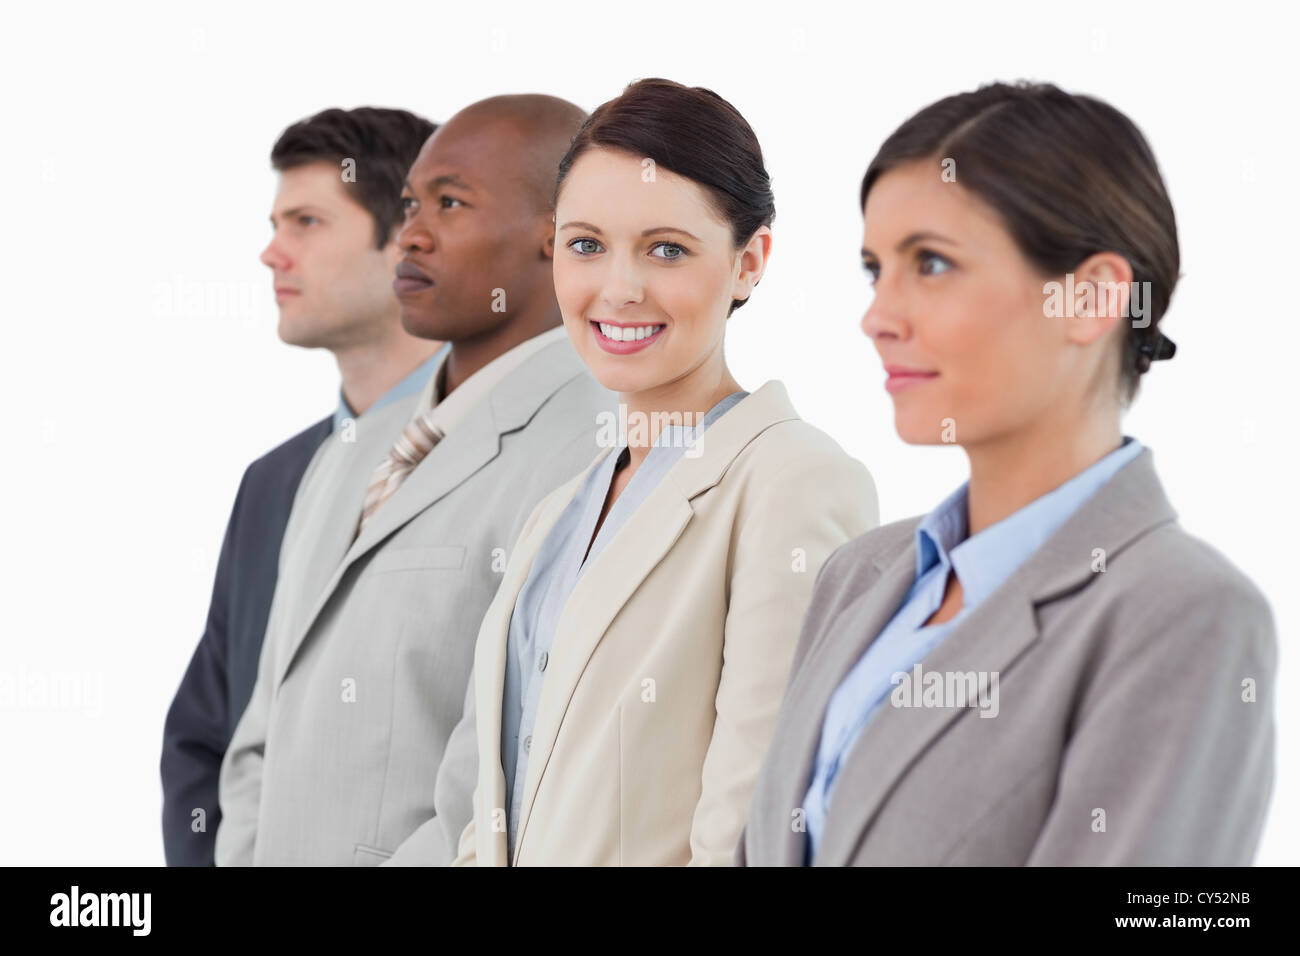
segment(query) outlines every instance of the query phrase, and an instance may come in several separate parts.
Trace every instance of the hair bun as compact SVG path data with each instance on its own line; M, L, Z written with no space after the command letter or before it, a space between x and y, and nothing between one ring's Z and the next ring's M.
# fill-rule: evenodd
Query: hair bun
M1145 373L1149 368L1151 361L1167 360L1173 358L1176 353L1176 343L1157 329L1154 340L1145 341L1138 346L1137 365L1139 373Z

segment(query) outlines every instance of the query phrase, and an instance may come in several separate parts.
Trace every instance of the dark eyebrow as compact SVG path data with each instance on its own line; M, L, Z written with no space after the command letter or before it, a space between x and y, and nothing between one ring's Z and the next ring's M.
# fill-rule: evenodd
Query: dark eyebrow
M697 237L685 230L669 226L661 226L644 230L641 234L642 238L659 233L668 232L677 233L688 237L696 241L701 241ZM601 230L593 224L581 221L571 221L558 228L565 229L573 227L585 229L599 235L603 234Z
M449 185L468 191L474 191L472 186L453 173L436 176L427 182L426 187L429 192L436 191L440 186ZM404 188L411 192L415 191L408 180L404 180Z
M910 246L922 241L936 241L956 246L961 245L957 241L936 233L923 231L910 234L896 246L896 251L903 254ZM862 258L874 258L874 254L864 246L861 251Z

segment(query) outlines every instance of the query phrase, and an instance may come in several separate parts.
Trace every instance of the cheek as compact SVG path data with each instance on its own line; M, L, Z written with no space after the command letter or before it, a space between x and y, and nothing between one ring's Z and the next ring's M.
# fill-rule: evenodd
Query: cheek
M351 288L359 284L358 278L368 275L371 264L371 250L354 241L320 244L308 253L305 261L310 263L320 286L327 291L339 286Z
M1006 288L986 287L974 291L955 307L947 322L941 325L943 342L935 347L942 350L944 367L948 369L945 395L960 430L963 421L967 438L1009 427L1035 405L1043 391L1043 376L1048 367L1044 361L1044 337L1051 334L1039 302Z
M963 381L991 380L1009 368L1019 368L1022 356L1033 349L1037 332L1033 316L1027 314L1025 301L995 286L966 285L935 305L920 333L928 353L934 356L946 374Z
M719 264L696 261L674 268L657 268L647 281L646 288L648 303L675 323L683 334L679 338L703 339L714 334L715 317L724 316L730 304L729 286Z
M552 270L552 277L557 300L566 321L581 321L593 297L594 279L594 270L579 268L577 264L562 258L568 255L567 249L556 248L556 258Z
M330 287L355 299L372 297L386 288L391 292L392 273L384 257L372 248L365 249L351 249L335 265L330 274L334 277Z

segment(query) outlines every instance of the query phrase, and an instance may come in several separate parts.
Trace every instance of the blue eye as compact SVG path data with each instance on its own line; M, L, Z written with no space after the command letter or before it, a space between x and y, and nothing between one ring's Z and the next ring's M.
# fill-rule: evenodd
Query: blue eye
M951 269L953 265L950 260L936 253L926 250L920 250L917 255L921 265L921 275L938 275ZM935 265L939 268L929 268Z
M575 253L581 256L592 255L599 251L600 245L597 241L591 238L577 238L568 243L569 248L573 249ZM597 248L581 249L577 248L582 244L589 244Z
M319 221L317 217L309 215L300 215L298 218L298 223L303 226L309 226Z
M688 254L685 248L675 243L665 241L658 243L652 248L652 252L657 249L671 249L676 250L676 254L672 255L655 256L670 261L683 257Z

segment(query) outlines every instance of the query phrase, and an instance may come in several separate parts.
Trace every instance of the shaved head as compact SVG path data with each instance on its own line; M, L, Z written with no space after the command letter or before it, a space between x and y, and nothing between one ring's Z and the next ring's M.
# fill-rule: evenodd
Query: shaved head
M458 112L440 128L437 137L442 143L464 140L469 148L488 151L508 160L508 172L521 191L521 197L534 212L550 212L560 162L587 117L583 110L569 101L542 94L511 94L491 97L474 103Z
M406 269L417 271L398 290L404 328L413 335L454 343L448 373L453 377L480 366L508 348L561 323L552 276L554 249L553 201L560 163L587 116L578 106L546 94L500 95L480 101L457 112L427 140L409 171L402 195L406 218L398 239Z

